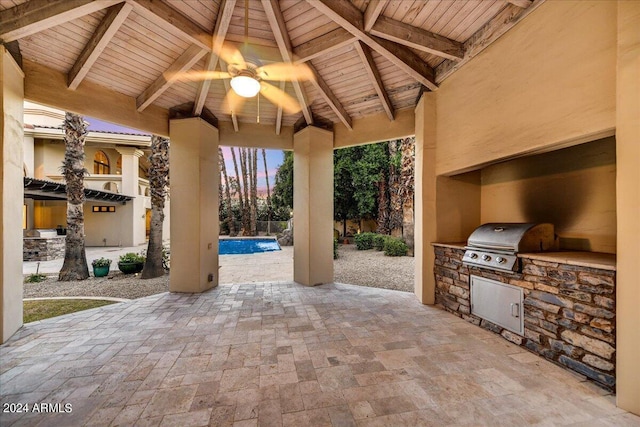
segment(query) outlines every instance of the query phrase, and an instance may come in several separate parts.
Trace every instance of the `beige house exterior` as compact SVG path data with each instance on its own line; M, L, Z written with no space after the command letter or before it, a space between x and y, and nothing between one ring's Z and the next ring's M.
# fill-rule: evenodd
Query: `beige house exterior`
M135 246L145 243L148 232L151 204L149 194L149 182L147 178L150 135L99 131L89 131L85 143L85 165L87 172L84 188L129 196L133 199L127 202L113 201L105 197L89 198L85 204L85 246ZM62 126L64 111L36 104L24 102L24 177L47 181L64 182L60 168L65 155ZM66 228L66 198L64 194L39 193L33 194L25 190L23 227L25 236L33 235L35 230ZM169 239L169 202L165 209L165 229L162 236Z
M521 181L509 179L529 156L616 137L606 150L615 150L615 165L589 162L589 148L575 162L583 178L552 171L539 179L550 190L571 180L588 183L581 200L551 194L551 203L587 202L587 209L573 216L578 220L567 232L566 237L589 242L593 250L616 253L616 356L617 406L640 415L640 270L637 263L640 258L640 73L640 1L546 1L507 33L442 82L436 91L423 93L415 108L399 110L391 123L385 113L354 119L350 128L335 122L332 131L310 126L296 132L286 125L275 135L272 125L242 124L236 133L230 123L222 121L216 127L199 117L169 120L169 110L156 105L137 110L135 98L88 81L69 91L65 74L35 62L25 61L21 69L4 47L0 47L2 122L2 252L2 342L6 341L21 325L22 291L13 285L21 279L21 261L16 255L21 239L20 233L23 163L23 99L84 114L171 138L172 234L171 292L201 292L217 285L218 256L217 147L223 144L294 150L295 159L294 182L296 235L294 277L298 283L311 286L332 281L332 149L416 135L415 296L423 304L433 304L435 292L433 242L461 242L477 225L494 220L499 213L502 221L518 221L528 212ZM495 205L503 194L517 194L508 210L496 211ZM136 185L123 183L123 191L135 191ZM504 186L506 193L495 192L496 186Z

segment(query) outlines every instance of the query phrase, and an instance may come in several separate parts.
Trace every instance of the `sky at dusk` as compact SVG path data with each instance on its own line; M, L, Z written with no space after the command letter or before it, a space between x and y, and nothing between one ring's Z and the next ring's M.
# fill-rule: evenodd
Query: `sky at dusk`
M124 127L89 117L84 118L89 124L89 131L96 131L148 135L148 133L141 131ZM267 163L267 167L269 178L269 184L272 190L275 183L275 175L278 168L283 162L283 152L280 150L266 150ZM266 182L264 166L261 150L258 150L258 191L266 191ZM235 172L231 152L231 147L222 147L228 175L235 176ZM239 149L235 148L236 155L239 163L238 150ZM240 166L238 163L239 172L241 173Z

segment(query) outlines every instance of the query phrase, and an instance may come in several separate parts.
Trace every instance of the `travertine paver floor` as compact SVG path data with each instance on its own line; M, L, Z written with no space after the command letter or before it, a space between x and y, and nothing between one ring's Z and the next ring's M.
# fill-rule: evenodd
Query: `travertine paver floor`
M71 405L71 413L0 414L1 426L135 425L140 426L280 426L322 426L561 425L640 425L640 419L615 407L612 396L580 378L438 308L420 305L410 293L338 284L307 288L287 282L222 286L203 294L162 294L27 325L17 336L0 348L1 365L0 386L2 409L10 403L43 403Z

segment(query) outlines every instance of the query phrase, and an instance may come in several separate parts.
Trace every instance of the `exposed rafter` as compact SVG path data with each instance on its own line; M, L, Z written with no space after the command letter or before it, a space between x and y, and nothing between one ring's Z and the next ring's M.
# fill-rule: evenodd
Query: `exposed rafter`
M315 80L311 81L325 101L347 128L351 130L353 127L351 118L337 98L333 93L314 67L309 62L308 65L314 73L316 77Z
M393 19L381 16L373 26L370 32L370 34L419 50L438 56L453 60L461 60L464 56L464 52L462 43L447 38Z
M184 51L180 57L141 94L136 98L136 106L138 111L142 111L156 99L179 78L179 74L192 68L208 51L197 45L191 45L188 49Z
M276 0L262 0L262 4L282 57L284 62L293 62L292 45L287 31L279 4ZM302 113L308 125L313 124L313 117L307 100L307 96L301 83L294 79L292 82L299 103L302 109Z
M436 72L436 82L439 84L461 67L481 52L543 3L546 0L534 0L530 7L526 9L509 4L499 13L495 16L464 43L464 48L465 54L463 59L459 61L454 61L446 60L437 67Z
M205 71L210 71L215 70L219 59L218 54L221 49L228 30L234 8L237 0L222 0L219 10L214 30L212 36L211 52L205 66ZM201 114L211 84L211 80L207 79L201 82L199 86L194 103L193 115L197 116Z
M114 36L133 8L130 4L124 3L120 3L109 8L106 15L100 23L69 72L68 75L68 83L69 89L75 90L84 78L107 45Z
M189 42L197 45L203 49L211 50L211 34L203 29L195 23L167 4L161 1L151 0L125 0L129 3L133 5L135 11L160 27L172 32Z
M364 13L364 31L369 32L384 9L388 1L389 0L371 0L368 5Z
M356 41L354 45L362 61L366 71L377 93L381 103L390 120L393 121L395 113L393 106L385 89L379 72L375 63L369 47L360 41Z
M531 6L532 2L532 0L506 0L507 2L521 8L525 9Z
M306 62L341 48L352 43L355 39L354 36L343 28L339 28L302 44L293 49L296 63Z
M85 0L31 0L11 8L0 11L0 39L5 43L25 37L95 12L122 2L122 0L105 0L101 1Z
M315 0L309 3L328 17L351 33L370 47L420 83L432 90L438 89L435 81L433 69L426 64L419 57L406 47L370 35L364 31L364 18L362 12L350 2L337 2L330 0Z

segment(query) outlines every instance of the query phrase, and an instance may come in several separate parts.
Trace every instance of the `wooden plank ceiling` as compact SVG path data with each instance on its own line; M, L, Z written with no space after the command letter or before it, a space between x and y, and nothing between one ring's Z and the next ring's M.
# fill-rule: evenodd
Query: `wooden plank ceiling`
M276 132L299 121L342 123L350 129L353 119L384 112L391 121L397 110L414 107L422 90L437 90L440 83L521 20L545 0L157 0L0 0L0 40L5 43L17 41L22 57L67 74L69 90L74 90L87 80L136 99L139 112L152 105L168 108L187 105L193 115L200 115L205 107L221 121L232 121L237 130L244 123L255 123L259 115L261 124L273 124ZM262 97L249 99L238 111L230 112L223 101L230 86L228 80L189 81L174 77L183 71L226 70L227 65L214 54L226 45L241 46L246 40L263 63L288 62L308 64L316 78L310 81L273 83L299 102L302 111L291 115ZM248 18L248 34L245 40L245 11Z

